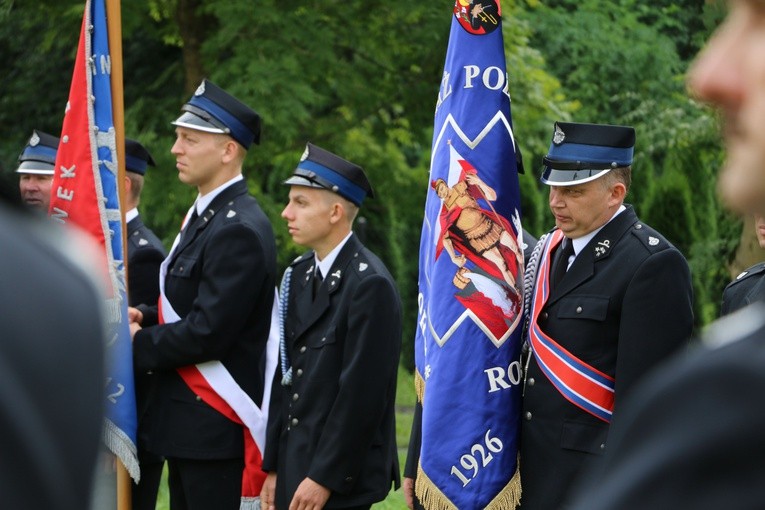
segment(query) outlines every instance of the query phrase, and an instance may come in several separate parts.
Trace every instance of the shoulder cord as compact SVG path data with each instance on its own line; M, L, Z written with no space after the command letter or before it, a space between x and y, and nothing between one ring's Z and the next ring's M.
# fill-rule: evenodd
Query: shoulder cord
M524 331L528 331L530 319L530 312L531 302L537 275L539 260L549 233L544 233L539 239L533 250L525 269L524 276Z
M283 377L281 382L282 386L290 386L292 382L292 368L289 361L285 337L285 324L289 299L289 286L291 278L292 267L290 265L285 272L280 285L280 290L279 294L280 298L279 324L280 328L280 349L281 369Z

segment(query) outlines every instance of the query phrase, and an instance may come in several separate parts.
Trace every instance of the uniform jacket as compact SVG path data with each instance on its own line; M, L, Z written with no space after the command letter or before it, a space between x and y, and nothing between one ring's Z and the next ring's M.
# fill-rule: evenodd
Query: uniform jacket
M765 299L765 263L758 263L739 274L736 279L729 283L724 290L722 299L721 310L721 315L725 315L748 305L756 301L760 301Z
M140 304L156 305L159 294L159 268L167 253L161 241L142 221L139 215L127 223L127 257L128 277L129 305L134 307Z
M194 459L221 459L243 457L243 428L227 419L194 395L176 372L176 368L212 360L220 360L243 390L259 405L262 400L266 342L268 337L276 274L275 241L270 223L254 198L248 195L245 182L240 181L225 189L199 218L188 226L170 261L165 281L165 293L181 321L152 327L145 327L157 322L157 307L140 307L144 312L144 328L136 333L133 346L135 369L155 373L157 385L151 404L153 417L150 448L156 453L171 457Z
M281 369L274 383L263 469L277 472L276 507L287 509L298 484L308 477L332 491L327 508L370 504L385 498L394 482L398 485L399 471L395 438L395 408L396 378L401 342L401 320L400 301L392 277L379 259L362 245L353 234L342 249L313 300L312 290L315 267L313 251L301 257L291 265L287 315L285 322L285 339L293 372L292 386L281 386Z
M703 344L691 354L681 353L643 380L627 399L620 416L614 418L609 445L602 462L579 489L574 508L578 510L609 510L678 509L715 510L723 508L741 510L762 508L765 500L765 443L762 439L765 417L761 405L765 382L765 306L757 303L715 322L705 331Z
M161 241L142 221L139 215L127 223L127 264L129 305L133 307L143 304L152 305L156 304L159 296L159 268L167 253ZM161 462L161 457L151 454L147 451L150 429L149 396L153 392L154 376L141 371L135 371L134 378L137 413L139 423L137 436L140 461Z
M539 318L540 328L575 356L599 370L615 378L615 417L618 412L621 400L637 380L658 362L684 345L693 333L691 273L682 254L657 232L637 219L632 206L628 208L603 227L581 251L550 296ZM608 424L582 410L564 398L542 372L535 358L531 356L526 375L523 403L520 462L523 491L521 503L524 510L560 510L573 481L586 466L599 458L606 446Z

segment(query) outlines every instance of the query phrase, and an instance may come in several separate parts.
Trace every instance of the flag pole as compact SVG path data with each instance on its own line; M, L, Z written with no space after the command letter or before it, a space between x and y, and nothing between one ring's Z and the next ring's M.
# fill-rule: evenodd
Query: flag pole
M121 14L120 0L106 0L106 10L111 68L112 113L117 153L118 172L117 185L119 197L122 230L123 254L127 253L127 242L124 205L125 199L124 178L125 180L124 109L122 49ZM124 465L116 455L115 457L117 468L117 510L131 510L132 506L131 495L132 491L131 478ZM127 281L127 264L125 264L125 278Z

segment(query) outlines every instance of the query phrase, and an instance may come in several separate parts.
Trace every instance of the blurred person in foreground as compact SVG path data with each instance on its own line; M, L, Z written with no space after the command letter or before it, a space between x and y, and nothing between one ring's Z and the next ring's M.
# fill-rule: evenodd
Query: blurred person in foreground
M634 510L650 508L685 508L697 510L762 508L765 499L765 447L762 432L765 428L765 414L761 407L765 384L765 305L756 302L716 321L703 334L701 347L691 354L676 357L649 376L634 392L612 429L609 448L603 463L580 489L575 510ZM728 16L691 68L688 79L690 91L696 97L717 107L722 115L727 158L718 181L722 199L729 208L741 214L765 214L765 131L762 127L765 111L765 5L761 0L730 1Z
M103 424L104 348L106 330L103 294L86 272L87 260L96 261L96 250L88 251L89 239L36 217L25 215L0 203L0 306L5 317L0 334L0 437L4 438L0 459L0 492L3 508L26 509L79 510L88 508Z

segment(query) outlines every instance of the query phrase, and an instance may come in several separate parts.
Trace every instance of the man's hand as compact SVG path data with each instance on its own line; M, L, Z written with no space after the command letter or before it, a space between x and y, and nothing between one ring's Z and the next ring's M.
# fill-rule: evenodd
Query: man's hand
M414 502L414 488L415 480L412 478L404 477L402 481L402 489L407 507L411 510L413 510Z
M143 318L143 314L139 309L132 307L128 307L128 315L129 323L135 323L139 325L142 323Z
M131 341L134 340L135 333L143 328L136 322L130 322L129 325L130 334L131 338Z
M321 510L324 506L329 498L331 491L327 488L306 477L300 484L297 489L289 506L289 510Z
M275 489L277 476L277 472L269 472L264 483L260 494L261 510L275 510Z

